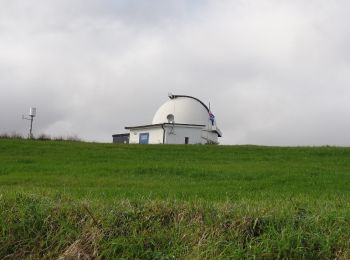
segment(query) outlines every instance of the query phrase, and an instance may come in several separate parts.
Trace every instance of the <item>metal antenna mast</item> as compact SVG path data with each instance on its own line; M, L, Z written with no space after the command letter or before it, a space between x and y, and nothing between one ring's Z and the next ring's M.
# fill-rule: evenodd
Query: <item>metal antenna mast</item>
M30 122L30 125L29 134L28 138L32 139L33 137L32 131L33 125L33 120L36 115L36 108L34 107L30 107L29 116L29 118L23 115L22 114L22 119L27 120L31 121Z

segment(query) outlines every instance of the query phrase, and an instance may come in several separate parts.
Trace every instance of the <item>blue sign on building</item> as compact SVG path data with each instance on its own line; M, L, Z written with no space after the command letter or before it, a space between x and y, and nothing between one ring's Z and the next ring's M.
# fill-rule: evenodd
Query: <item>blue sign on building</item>
M149 133L140 133L139 138L139 144L148 144L149 142Z

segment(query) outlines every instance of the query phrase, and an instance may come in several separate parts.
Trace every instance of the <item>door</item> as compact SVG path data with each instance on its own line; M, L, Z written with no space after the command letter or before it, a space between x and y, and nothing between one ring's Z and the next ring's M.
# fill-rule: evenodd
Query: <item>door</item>
M189 144L189 137L185 137L185 144Z
M148 144L149 142L149 133L140 133L139 138L139 144Z

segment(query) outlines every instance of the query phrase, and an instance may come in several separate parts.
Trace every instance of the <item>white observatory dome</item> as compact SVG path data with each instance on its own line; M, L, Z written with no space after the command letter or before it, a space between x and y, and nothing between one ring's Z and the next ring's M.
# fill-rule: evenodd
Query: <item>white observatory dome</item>
M190 96L174 95L170 95L169 98L171 99L166 102L158 109L153 118L152 124L159 124L171 122L171 123L184 124L190 124L203 125L207 126L209 123L209 109L203 102L196 98Z
M211 112L207 105L200 100L194 97L185 95L175 95L169 94L169 100L159 107L154 116L151 124L125 127L125 129L130 130L130 133L113 135L113 142L118 143L124 142L138 144L218 144L218 138L223 136L216 123L215 117Z

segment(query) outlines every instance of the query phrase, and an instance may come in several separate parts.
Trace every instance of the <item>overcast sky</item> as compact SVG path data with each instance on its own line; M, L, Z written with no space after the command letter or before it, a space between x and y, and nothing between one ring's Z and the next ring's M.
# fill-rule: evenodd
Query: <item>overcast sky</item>
M77 135L85 140L111 142L113 133L125 132L124 126L150 124L157 108L166 101L168 92L195 96L211 106L223 135L220 143L227 144L299 145L335 145L350 146L350 1L346 0L200 0L112 0L0 0L0 133L16 132L25 135L28 130L28 122L21 119L22 114L28 114L30 105L38 108L34 124L34 134L44 133L53 136Z

